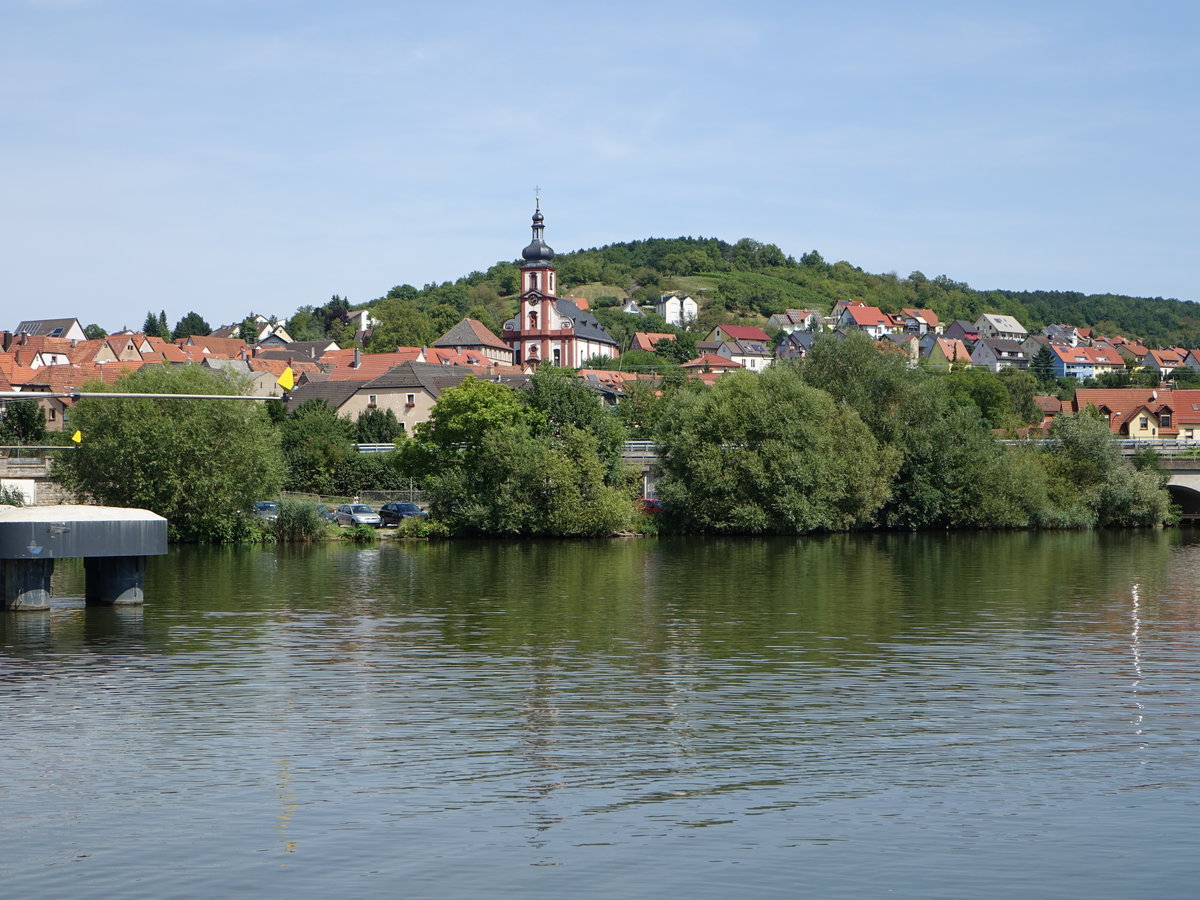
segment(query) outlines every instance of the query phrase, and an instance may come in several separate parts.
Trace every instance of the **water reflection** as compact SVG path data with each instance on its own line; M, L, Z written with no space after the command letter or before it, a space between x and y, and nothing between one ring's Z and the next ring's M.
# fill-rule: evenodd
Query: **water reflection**
M1200 545L1185 531L1125 534L840 535L813 539L478 542L299 548L182 548L149 563L145 608L84 608L74 571L60 572L63 599L48 613L0 616L7 769L0 778L7 821L34 851L0 861L0 875L13 890L118 889L129 870L153 858L145 893L275 892L285 870L289 894L371 893L373 874L400 877L419 895L679 893L722 897L746 888L737 867L752 863L756 893L794 896L798 869L820 896L876 894L881 883L921 897L1030 892L1069 877L1085 894L1143 890L1119 861L1130 852L1154 869L1160 894L1189 883L1169 852L1173 830L1192 818L1200 796L1190 750L1200 736L1197 691ZM13 762L38 758L39 778Z

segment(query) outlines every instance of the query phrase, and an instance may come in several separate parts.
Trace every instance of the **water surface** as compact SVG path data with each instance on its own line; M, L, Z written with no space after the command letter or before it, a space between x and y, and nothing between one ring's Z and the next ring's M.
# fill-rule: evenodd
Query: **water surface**
M51 613L0 614L0 697L4 717L0 780L0 882L7 896L367 896L755 896L1062 897L1195 896L1200 736L1200 545L1186 532L831 537L788 539L431 543L277 549L179 549L150 562L144 609L85 609L79 563L60 563Z

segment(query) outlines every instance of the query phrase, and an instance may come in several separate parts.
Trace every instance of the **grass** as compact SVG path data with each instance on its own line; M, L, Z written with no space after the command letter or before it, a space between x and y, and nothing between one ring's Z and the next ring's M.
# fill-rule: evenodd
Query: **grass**
M602 296L614 296L620 299L628 296L628 288L596 282L585 284L562 290L559 296L582 297L590 301Z

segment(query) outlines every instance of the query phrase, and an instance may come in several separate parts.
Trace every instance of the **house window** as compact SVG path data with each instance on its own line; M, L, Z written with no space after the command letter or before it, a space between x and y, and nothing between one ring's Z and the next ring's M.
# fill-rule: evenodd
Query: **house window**
M1159 418L1159 427L1164 428L1171 428L1171 414L1162 413Z
M1139 421L1139 425L1141 429L1145 429L1149 426L1148 417L1142 416Z
M368 397L368 405L371 407L377 407L377 395L371 393Z
M406 405L410 407L415 405L415 394L411 393L406 395Z
M52 407L49 407L47 412L48 420L52 422L56 420L57 416L56 410Z

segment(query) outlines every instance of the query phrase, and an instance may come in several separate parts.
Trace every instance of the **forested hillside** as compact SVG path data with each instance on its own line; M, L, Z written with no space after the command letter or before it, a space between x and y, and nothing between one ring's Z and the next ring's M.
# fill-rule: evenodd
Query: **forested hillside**
M871 274L845 261L830 263L814 250L795 260L777 246L745 238L732 244L713 238L680 237L627 242L557 255L561 295L587 296L601 312L628 295L648 304L670 289L688 292L701 304L699 331L719 322L762 323L769 315L787 308L812 308L826 314L837 300L853 298L893 313L903 307L930 308L946 321L958 318L974 320L982 311L1014 315L1031 331L1055 321L1094 328L1099 335L1137 337L1153 346L1200 346L1200 303L1170 299L1052 291L979 291L943 275L930 279L919 271L902 278L895 273ZM354 306L368 306L385 324L371 336L370 351L428 344L466 314L479 319L498 333L505 319L515 312L518 268L515 262L499 262L485 271L477 271L452 282L418 288L402 283L377 299ZM296 340L315 339L330 334L329 304L321 308L302 307L288 324ZM340 297L330 302L348 306Z

